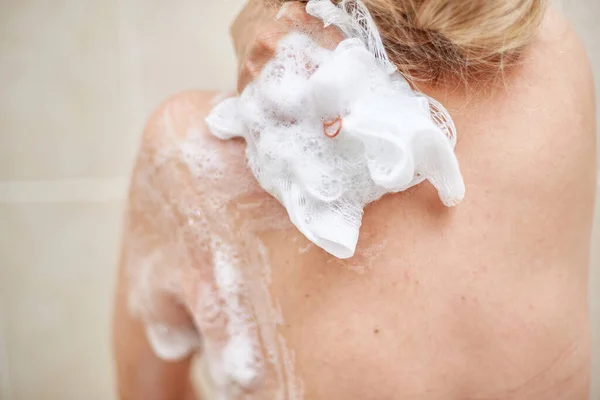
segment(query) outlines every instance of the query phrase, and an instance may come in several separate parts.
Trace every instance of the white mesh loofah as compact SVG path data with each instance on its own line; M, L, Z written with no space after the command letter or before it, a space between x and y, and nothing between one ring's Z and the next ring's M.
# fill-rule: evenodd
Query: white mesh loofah
M328 1L310 1L307 9L326 20L347 27L341 30L347 35L359 35L342 41L334 51L325 50L304 34L292 33L282 40L274 58L266 66L258 78L244 90L240 97L226 100L216 106L207 119L207 123L214 135L222 139L244 137L247 143L246 155L252 171L263 188L278 199L286 208L291 220L308 239L338 258L348 258L354 255L364 206L385 194L403 191L427 179L435 186L443 203L448 206L456 205L464 196L465 188L454 153L455 131L451 118L440 104L413 90L397 72L390 73L387 58L380 54L378 35L348 28L353 15L344 10L345 1L338 8ZM360 15L365 16L366 8L360 10ZM375 46L364 44L366 39Z
M367 8L361 0L341 0L336 7L330 0L314 0L307 3L306 9L307 13L324 21L325 27L332 25L336 26L347 38L357 38L361 40L365 46L376 58L382 67L386 69L390 74L397 70L396 66L390 61L384 47L378 30Z

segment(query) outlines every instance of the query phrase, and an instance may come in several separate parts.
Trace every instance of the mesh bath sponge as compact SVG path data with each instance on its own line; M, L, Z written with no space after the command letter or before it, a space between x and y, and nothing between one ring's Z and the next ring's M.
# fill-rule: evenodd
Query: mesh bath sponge
M413 90L388 60L374 25L370 25L368 13L359 1L345 1L336 6L327 0L313 0L307 4L307 10L328 24L335 24L346 37L333 51L320 48L307 34L291 33L279 43L275 56L265 67L257 79L245 88L239 97L227 99L216 106L207 118L207 124L216 137L224 140L242 136L246 142L246 154L250 168L262 187L281 202L293 223L309 240L338 258L350 258L355 252L364 206L387 193L401 192L428 179L437 190L441 201L448 206L456 205L464 196L465 187L453 149L455 142L455 128L449 115L439 103Z

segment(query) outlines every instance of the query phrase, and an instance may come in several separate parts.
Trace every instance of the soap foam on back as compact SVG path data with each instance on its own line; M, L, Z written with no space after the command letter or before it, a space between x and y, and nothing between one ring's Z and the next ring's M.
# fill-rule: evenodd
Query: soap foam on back
M176 137L183 106L172 105L168 107L162 120L164 134L158 148L141 148L140 163L149 167L137 171L132 184L133 195L124 243L130 290L130 312L146 321L146 334L156 354L167 361L183 360L190 352L200 349L207 361L211 379L219 398L229 400L239 398L260 400L265 393L268 398L284 399L299 398L298 391L291 356L277 330L281 317L268 291L270 268L267 253L256 236L257 232L275 229L290 229L279 206L272 202L239 202L240 199L262 196L260 187L248 177L247 169L240 161L237 166L231 160L241 160L243 155L238 146L224 146L209 135L200 124L192 122L186 137ZM190 325L167 324L168 316L161 313L163 294L195 299L189 307L196 326L204 335L201 339ZM257 215L249 221L239 220L239 213ZM164 240L164 233L169 233L169 240Z
M140 151L140 164L147 168L138 171L132 184L133 196L125 241L126 259L129 274L131 311L146 323L147 335L157 355L167 360L181 359L201 346L219 399L303 399L303 384L294 371L294 356L277 330L283 319L278 304L270 295L270 263L268 250L256 234L268 230L289 229L290 224L281 208L268 201L245 202L263 191L249 176L245 167L234 161L242 158L239 143L218 143L205 132L195 116L184 114L185 105L171 106L163 112L161 142ZM252 170L265 189L281 201L304 210L293 222L301 228L320 222L326 226L360 225L362 207L343 208L338 200L351 186L362 185L368 158L357 157L357 149L382 144L351 139L335 142L323 137L323 120L306 118L317 115L322 118L349 117L353 105L349 100L355 88L409 90L402 77L391 77L389 81L378 79L377 64L385 70L385 53L377 56L374 64L363 70L370 77L367 82L340 67L333 76L343 83L343 90L327 85L335 80L321 79L313 89L316 96L305 96L308 80L332 60L332 53L319 47L303 34L292 34L283 41L275 58L265 68L261 76L264 86L249 85L241 98L250 99L259 94L260 102L248 101L235 109L236 116L213 114L214 133L224 139L236 136L242 119L247 130L248 159ZM160 293L184 298L198 329L204 334L201 340L190 331L189 325L173 326L161 321ZM348 34L362 26L351 19L366 18L364 9L347 19L329 1L310 1L308 10L329 22L340 25L348 23ZM380 248L358 248L357 255L366 262L354 266L357 271L367 271ZM191 127L184 138L177 136L183 114ZM379 44L372 31L365 37L374 47L367 47L373 55ZM336 211L325 224L323 216L333 201ZM304 191L292 190L293 175ZM261 178L283 172L269 183ZM235 99L223 100L220 104L241 104ZM378 112L365 104L365 115ZM346 43L350 52L357 43ZM273 128L269 136L265 133L268 126ZM365 202L363 197L352 202ZM377 192L371 200L384 193ZM427 163L435 166L434 158ZM414 112L429 112L426 108ZM291 160L301 160L292 166Z
M396 74L391 75L381 66L381 61L368 51L359 39L346 39L333 51L320 48L308 35L292 32L282 39L273 59L265 65L259 77L247 87L239 97L228 99L216 106L206 120L213 134L223 140L239 137L245 138L248 164L263 189L278 199L287 210L290 220L310 241L336 257L344 259L354 256L365 206L387 193L401 192L427 179L435 186L442 202L448 206L454 205L462 199L465 188L453 150L454 129L450 117L440 105L415 92Z

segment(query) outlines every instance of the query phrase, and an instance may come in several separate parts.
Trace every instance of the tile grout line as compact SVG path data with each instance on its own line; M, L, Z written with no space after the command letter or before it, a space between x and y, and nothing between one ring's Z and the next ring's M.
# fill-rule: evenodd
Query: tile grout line
M100 202L121 201L126 198L129 181L129 177L123 177L80 179L70 179L48 180L31 181L27 180L19 181L0 181L0 204L5 203L54 203L77 202Z

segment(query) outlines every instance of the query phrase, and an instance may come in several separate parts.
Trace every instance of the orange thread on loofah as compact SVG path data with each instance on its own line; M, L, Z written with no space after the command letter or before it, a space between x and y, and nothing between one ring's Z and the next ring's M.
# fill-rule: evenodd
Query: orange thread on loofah
M342 129L343 125L343 120L341 116L338 116L335 120L331 121L323 121L323 129L326 136L330 138L334 138L339 134ZM332 132L329 128L330 128L336 125L337 124L338 124L338 126L336 130Z

